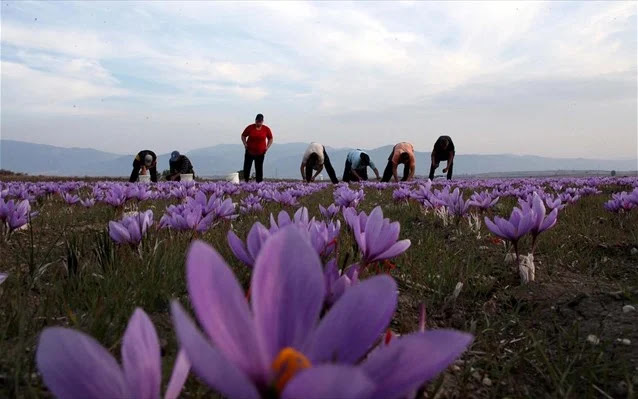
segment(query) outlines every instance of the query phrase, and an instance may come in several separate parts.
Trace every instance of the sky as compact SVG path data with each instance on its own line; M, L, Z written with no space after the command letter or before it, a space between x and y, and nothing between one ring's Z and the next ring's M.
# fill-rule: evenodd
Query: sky
M167 2L161 1L57 2L1 1L1 137L67 147L87 147L124 154L150 148L162 153L176 149L183 151L226 143L240 143L240 133L261 112L278 142L319 142L327 146L372 148L409 140L418 150L429 151L438 135L452 136L458 154L529 154L556 157L614 158L631 159L638 157L637 2L451 2Z

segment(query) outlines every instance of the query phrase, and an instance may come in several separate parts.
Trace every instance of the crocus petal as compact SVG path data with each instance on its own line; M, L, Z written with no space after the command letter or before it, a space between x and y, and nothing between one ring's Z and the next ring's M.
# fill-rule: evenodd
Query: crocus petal
M499 217L495 217L494 221L503 235L503 237L510 240L515 239L517 238L516 229L508 220L503 219Z
M390 223L386 220L387 223L381 235L383 238L382 242L378 240L376 244L379 246L374 248L380 248L387 249L388 243L394 243L398 240L400 233L400 222L394 222Z
M264 243L270 236L269 232L260 222L256 222L250 230L247 237L247 247L249 255L254 259L256 258L261 248Z
M382 235L382 229L384 222L383 218L383 214L380 206L376 206L373 210L368 217L365 227L365 231L366 251L368 253L384 243L385 239Z
M1 284L7 279L8 275L9 274L4 273L0 273L0 284Z
M114 221L109 221L109 235L114 242L121 243L129 243L131 238L129 232L123 225L119 223Z
M270 238L266 246L261 252L256 261L251 283L252 306L255 320L255 326L261 347L271 361L285 347L301 348L318 320L325 296L325 286L320 259L308 241L304 239L297 226L290 226L281 230Z
M374 384L360 369L351 366L337 365L323 365L305 370L289 382L282 393L282 399L323 399L328 398L351 399L356 399L368 397L374 390Z
M389 345L371 353L361 366L371 380L377 382L377 388L372 398L386 399L403 397L434 377L442 371L460 355L472 341L473 337L469 334L452 330L433 330L422 333L416 333L401 337Z
M362 253L367 253L366 239L366 235L363 231L362 233L360 225L356 220L355 224L351 226L355 237L355 241L356 241L359 248Z
M121 369L112 355L93 338L80 332L64 328L54 327L45 329L40 336L36 357L37 365L45 383L51 392L56 396L62 398L102 398L107 397L118 398L131 396L127 389L126 381Z
M199 321L210 338L228 359L239 366L242 370L252 377L262 375L263 369L260 365L259 356L259 347L254 333L255 329L250 310L243 291L229 267L215 250L201 241L195 241L189 248L187 256L187 285L192 304Z
M240 369L209 343L197 329L191 319L187 316L179 303L173 301L171 308L174 326L181 346L185 351L195 373L208 385L229 398L246 399L259 399L259 394L254 384Z
M410 247L411 243L410 239L406 239L397 242L384 252L376 256L375 256L374 260L380 260L389 259L399 255L406 251Z
M305 352L313 363L324 362L355 363L367 352L389 324L397 304L397 287L393 279L386 275L373 277L349 288L322 319L314 333Z
M485 217L484 220L485 224L490 231L494 234L502 238L507 239L507 237L503 234L498 226L487 217Z
M324 267L324 278L326 286L326 294L330 293L332 290L332 285L340 276L337 267L336 259L332 258ZM0 279L2 278L0 273ZM0 284L1 282L3 280L0 280Z
M135 398L146 399L160 398L161 370L161 361L159 341L153 324L146 313L138 307L129 322L122 340L122 364L125 376L131 393Z
M138 243L141 241L142 235L139 222L137 217L132 217L129 222L127 228L129 232L130 238L130 242L133 243Z
M326 301L328 305L333 305L344 293L352 284L352 283L349 277L345 275L343 275L334 280L329 290L327 290L327 296Z
M279 229L280 229L292 223L291 219L288 213L287 212L282 210L278 215L278 225Z
M183 388L189 373L191 365L184 350L180 349L177 355L173 369L165 394L164 399L177 399Z
M553 209L550 213L543 221L544 222L540 225L539 232L542 232L551 228L556 224L557 220L558 213L558 209Z
M235 233L230 229L227 234L227 238L229 246L233 254L241 261L247 265L252 267L255 261L250 257L246 251L244 244Z
M532 201L532 207L534 214L534 225L539 228L542 223L546 213L546 209L544 205L542 199L535 192Z

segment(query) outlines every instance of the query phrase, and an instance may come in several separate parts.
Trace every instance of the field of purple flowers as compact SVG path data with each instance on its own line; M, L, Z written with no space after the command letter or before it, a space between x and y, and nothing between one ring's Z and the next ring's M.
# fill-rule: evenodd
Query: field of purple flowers
M427 181L393 184L369 182L349 186L290 182L247 183L205 182L142 184L100 181L0 181L0 397L169 397L289 398L524 397L634 397L638 378L638 178L554 178Z

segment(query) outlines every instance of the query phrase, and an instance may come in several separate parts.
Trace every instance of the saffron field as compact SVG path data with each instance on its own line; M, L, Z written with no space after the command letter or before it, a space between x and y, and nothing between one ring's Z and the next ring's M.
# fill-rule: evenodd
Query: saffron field
M477 398L500 397L634 397L638 375L638 178L605 178L500 179L339 185L278 182L239 184L220 182L133 184L115 181L0 181L0 397L133 397L379 397Z

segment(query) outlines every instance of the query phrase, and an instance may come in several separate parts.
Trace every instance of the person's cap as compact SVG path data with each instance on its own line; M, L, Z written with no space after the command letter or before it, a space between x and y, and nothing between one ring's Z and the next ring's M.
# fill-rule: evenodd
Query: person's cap
M260 113L259 115L258 113L255 119L257 121L263 121L264 119L264 118L263 114Z
M144 165L148 167L152 165L153 159L152 155L148 154L147 154L144 159Z
M179 158L180 154L178 151L173 151L171 154L170 161L175 162Z

